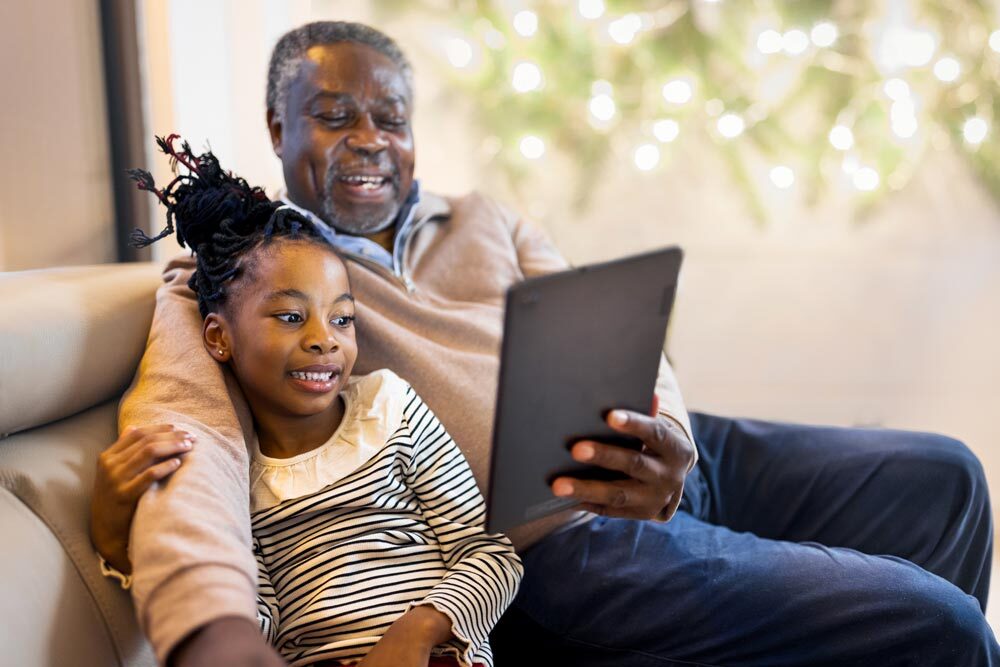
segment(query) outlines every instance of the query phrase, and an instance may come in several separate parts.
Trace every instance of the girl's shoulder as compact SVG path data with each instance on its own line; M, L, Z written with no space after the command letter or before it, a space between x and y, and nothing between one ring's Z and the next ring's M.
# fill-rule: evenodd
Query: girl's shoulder
M387 411L394 414L396 405L407 401L407 396L412 394L412 387L394 372L388 369L380 369L361 376L352 376L349 381L344 391L349 397L349 402L354 404L357 411L356 416L362 419L371 419L385 416Z

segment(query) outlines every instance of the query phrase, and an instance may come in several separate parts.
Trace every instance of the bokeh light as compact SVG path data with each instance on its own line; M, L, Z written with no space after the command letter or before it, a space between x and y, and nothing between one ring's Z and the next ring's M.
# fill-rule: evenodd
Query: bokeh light
M989 131L989 126L987 122L981 118L974 117L966 120L963 126L963 136L966 142L973 145L981 144L985 139Z
M831 130L828 136L830 142L833 147L839 150L844 151L851 149L854 144L854 138L853 133L850 128L844 125L836 125Z
M950 57L943 57L936 62L933 68L933 72L936 78L943 82L953 82L961 75L961 66L957 59Z
M658 147L653 144L643 144L636 148L633 156L636 167L642 171L649 171L656 167L660 160L660 152Z
M524 157L530 160L536 160L540 158L544 155L546 149L544 141L540 137L533 135L527 135L522 138L519 143L519 150Z
M541 70L538 65L532 62L521 62L516 65L513 71L512 78L512 85L515 90L522 93L540 89L543 83L543 76Z
M734 138L742 134L745 128L745 122L742 117L734 113L726 113L720 117L717 123L717 128L720 134L724 137L730 139Z
M671 80L664 85L662 89L662 94L665 100L672 104L680 105L685 104L691 100L693 96L693 87L689 79L680 78Z
M662 119L655 122L653 126L653 132L658 141L665 143L673 142L679 136L680 128L679 123L673 119Z
M795 179L794 171L789 167L785 165L779 165L772 168L769 173L769 177L773 185L780 189L786 189L790 188L794 185Z
M513 25L516 32L523 37L530 37L534 35L538 28L538 19L537 14L529 10L523 10L516 13L513 18Z
M578 5L578 11L583 18L592 20L600 18L604 14L605 8L603 0L579 0Z
M828 22L820 22L813 26L810 32L810 38L815 45L822 48L826 48L832 46L837 40L839 36L839 31L835 24Z

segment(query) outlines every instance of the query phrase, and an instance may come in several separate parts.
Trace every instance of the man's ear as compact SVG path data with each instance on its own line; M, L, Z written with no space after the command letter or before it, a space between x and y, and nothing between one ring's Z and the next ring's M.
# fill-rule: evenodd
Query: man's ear
M272 143L273 150L277 157L282 158L283 124L273 108L268 108L266 114L266 119Z
M203 342L207 351L212 358L221 363L225 363L231 358L232 348L228 330L228 325L222 317L213 312L206 316L203 327Z

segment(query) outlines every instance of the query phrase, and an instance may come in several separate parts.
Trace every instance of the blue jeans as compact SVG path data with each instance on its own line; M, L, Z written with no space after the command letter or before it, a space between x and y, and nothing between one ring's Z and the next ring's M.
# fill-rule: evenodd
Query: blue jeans
M691 414L701 460L688 477L681 509L670 523L597 518L588 525L553 534L523 553L526 571L518 596L491 636L497 667L537 664L615 667L681 665L942 665L1000 665L1000 649L983 615L989 585L992 545L991 512L986 484L979 461L962 443L937 435L896 431L809 427Z

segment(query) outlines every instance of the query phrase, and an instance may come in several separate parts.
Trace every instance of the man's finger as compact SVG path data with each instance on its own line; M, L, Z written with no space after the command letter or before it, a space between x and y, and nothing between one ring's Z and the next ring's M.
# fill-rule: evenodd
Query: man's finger
M658 518L664 522L670 521L676 513L682 498L683 491L680 493L673 494L667 504L660 513Z
M581 503L577 509L602 516L619 518L638 519L644 519L648 518L645 514L630 507L622 508L611 508L606 506L588 503Z
M605 506L611 509L624 508L634 503L634 496L636 492L635 484L628 481L621 481L607 482L563 477L559 477L553 481L551 489L555 495L561 497L571 497L581 502Z
M675 440L683 438L685 442L687 436L683 436L673 422L659 415L649 416L626 410L613 410L608 414L607 421L608 425L618 432L636 437L657 454L661 456L668 456L676 451Z
M642 451L587 440L575 443L571 449L571 454L575 460L604 468L621 472L634 479L650 482L657 480L659 462Z

